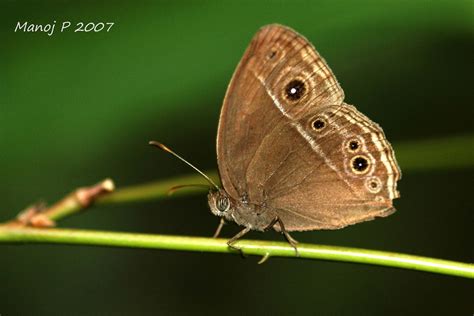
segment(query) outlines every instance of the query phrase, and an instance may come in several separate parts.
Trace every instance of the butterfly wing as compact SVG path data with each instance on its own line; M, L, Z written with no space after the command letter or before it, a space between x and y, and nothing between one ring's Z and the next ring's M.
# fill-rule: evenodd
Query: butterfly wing
M304 38L290 29L279 25L270 25L263 28L255 35L240 62L229 85L220 114L217 141L217 159L222 183L228 194L235 198L239 197L248 192L248 185L245 176L253 156L260 145L263 137L269 133L279 121L287 121L287 117L282 116L280 111L266 91L266 86L272 86L281 81L286 82L285 75L297 69L299 73L307 78L313 78L311 90L318 93L314 97L315 102L323 104L341 104L344 98L342 90L329 69L310 43ZM305 109L302 107L297 110L302 113Z
M344 94L332 72L310 43L305 38L288 28L277 25L271 25L261 29L255 36L246 51L230 83L221 112L218 132L217 147L219 170L223 187L231 197L238 200L244 198L254 204L264 206L278 214L289 231L328 228L337 228L390 213L392 209L391 199L397 196L395 188L398 170L393 153L380 128L352 107L343 103ZM350 140L358 140L358 148L353 151L347 150ZM354 172L351 166L363 164L368 164L363 172Z
M387 216L394 212L391 200L399 196L395 186L400 174L391 146L387 141L381 128L351 106L345 104L337 106L331 105L308 112L305 116L289 123L282 122L263 139L248 168L246 178L250 184L252 201L261 201L270 209L275 210L288 231L322 229L336 229L352 224L373 219L378 216ZM323 127L315 128L315 122L325 122Z

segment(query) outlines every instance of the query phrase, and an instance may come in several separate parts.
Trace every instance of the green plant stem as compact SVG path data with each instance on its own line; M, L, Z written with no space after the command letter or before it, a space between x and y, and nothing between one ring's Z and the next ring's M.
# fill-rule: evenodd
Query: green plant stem
M99 197L96 201L97 204L108 204L141 201L153 199L168 198L194 194L201 194L208 191L208 189L201 187L187 187L177 190L172 195L168 194L170 188L181 185L197 184L202 185L208 185L207 181L202 178L199 174L192 174L153 182L120 188L109 194ZM219 179L216 171L213 170L204 172L217 183L219 183Z
M161 249L183 251L189 251L229 253L239 254L237 251L229 249L225 239L220 239L196 237L155 235L63 229L51 229L23 227L14 227L0 226L0 242L17 243L29 242L40 243L74 244L104 246ZM416 270L467 278L474 278L474 265L445 260L395 253L354 248L320 245L300 244L298 248L299 258L328 260L367 264ZM288 243L251 240L241 240L236 243L236 247L241 247L244 254L249 255L276 257L297 257L293 248Z

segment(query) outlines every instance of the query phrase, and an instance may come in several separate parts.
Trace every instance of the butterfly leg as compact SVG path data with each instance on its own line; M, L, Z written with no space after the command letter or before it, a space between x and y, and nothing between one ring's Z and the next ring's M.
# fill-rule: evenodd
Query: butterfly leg
M234 246L233 244L250 231L250 227L246 227L230 239L227 243L228 246L233 249L236 250L240 251L241 255L244 256L244 253L243 253L241 248Z
M298 241L293 238L286 230L283 223L280 218L278 218L278 222L281 230L288 242L295 250L296 255L299 256L299 253L297 247Z
M265 230L267 230L273 228L274 225L278 223L280 227L280 231L284 234L285 238L288 242L295 250L296 255L299 256L299 253L297 247L298 241L297 241L287 232L283 223L281 219L277 216L272 221L266 228Z
M225 223L225 221L223 217L221 217L220 222L213 236L213 238L217 238L219 235L221 231L223 226Z
M276 217L264 228L264 231L267 231L271 229L275 226L276 222L277 224L279 219L280 218Z

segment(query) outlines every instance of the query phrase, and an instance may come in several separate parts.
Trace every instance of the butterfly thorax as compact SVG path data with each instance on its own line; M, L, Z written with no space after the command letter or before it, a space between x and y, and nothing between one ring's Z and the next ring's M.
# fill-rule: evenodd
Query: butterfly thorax
M248 203L245 198L238 200L231 197L222 189L218 190L213 190L208 193L208 202L212 213L217 216L224 217L227 221L235 223L242 226L248 227L253 230L264 231L273 221L276 215L272 210L263 205Z

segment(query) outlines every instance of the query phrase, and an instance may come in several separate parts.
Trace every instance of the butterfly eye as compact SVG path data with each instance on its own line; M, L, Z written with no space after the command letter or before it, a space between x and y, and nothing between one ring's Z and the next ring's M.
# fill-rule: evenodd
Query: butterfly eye
M311 123L313 129L317 131L319 131L323 129L326 125L326 123L323 119L319 118L315 120Z
M219 197L216 201L216 208L221 212L227 212L230 207L230 203L228 198L226 197Z
M285 92L287 99L294 101L298 100L302 97L306 90L305 83L300 80L292 80L286 85Z
M357 156L351 159L351 166L353 171L358 174L363 174L367 172L369 168L369 162L367 158L363 156Z

